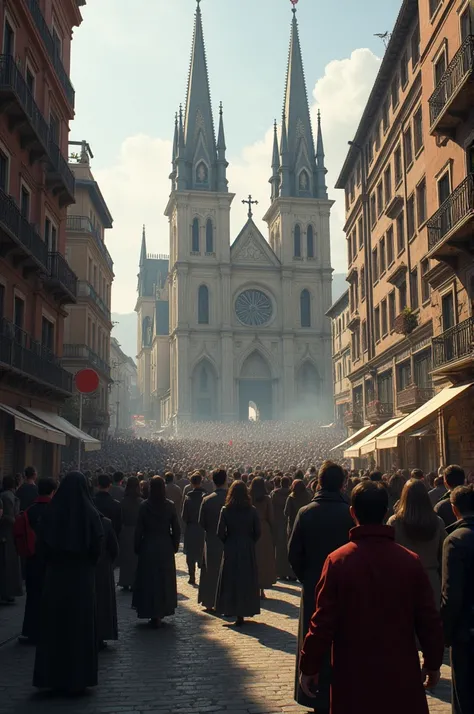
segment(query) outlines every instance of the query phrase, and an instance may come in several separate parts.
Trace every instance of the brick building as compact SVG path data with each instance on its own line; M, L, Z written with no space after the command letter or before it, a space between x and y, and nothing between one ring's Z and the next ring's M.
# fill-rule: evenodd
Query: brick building
M454 351L471 325L471 281L473 218L472 150L473 130L472 97L473 49L471 3L451 0L404 0L373 88L336 186L345 190L349 296L352 367L350 375L352 402L347 419L350 428L359 429L365 421L378 430L371 447L378 463L386 469L395 464L433 469L446 462L461 461L469 466L471 458L459 444L460 425L451 415L459 410L459 400L472 394L470 389L445 391L453 384L469 384L469 369L454 368ZM470 353L471 342L465 339L465 350ZM472 433L466 421L461 428ZM468 254L468 260L457 257Z
M68 305L76 303L77 278L65 259L66 207L74 202L75 181L67 162L68 126L74 115L74 91L69 76L72 28L81 24L80 5L86 4L77 0L7 0L0 5L1 41L0 66L0 443L0 475L13 473L32 461L43 475L51 475L58 466L58 447L68 441L67 425L62 430L53 426L61 406L72 391L72 375L61 366L64 321ZM52 418L47 423L38 414Z
M332 358L333 364L334 416L336 422L341 426L352 420L351 407L351 384L349 378L351 370L351 346L350 331L346 328L349 321L349 292L347 289L325 314L331 319L332 331Z

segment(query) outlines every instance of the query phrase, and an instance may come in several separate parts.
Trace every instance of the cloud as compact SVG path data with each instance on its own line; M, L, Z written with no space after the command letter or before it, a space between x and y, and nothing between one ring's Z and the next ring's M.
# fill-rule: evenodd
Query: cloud
M120 313L131 312L136 299L136 278L141 239L141 223L147 223L148 252L169 254L168 223L163 214L170 188L169 176L172 142L143 135L128 137L123 143L114 166L94 172L114 216L114 227L108 244L115 263L116 278L113 290L113 310ZM316 82L310 101L314 128L318 107L322 116L329 196L337 202L332 210L331 233L333 267L338 273L346 270L346 252L345 239L342 229L344 222L344 196L333 188L347 153L347 143L354 135L381 61L369 49L357 49L347 58L330 62L325 69L324 75ZM266 236L266 224L259 224L269 204L273 130L271 126L262 138L236 154L228 151L229 168L228 172L229 190L236 194L231 215L231 236L236 236L246 220L247 207L241 201L250 194L260 203L254 208L255 219ZM227 136L227 144L231 146L231 138Z

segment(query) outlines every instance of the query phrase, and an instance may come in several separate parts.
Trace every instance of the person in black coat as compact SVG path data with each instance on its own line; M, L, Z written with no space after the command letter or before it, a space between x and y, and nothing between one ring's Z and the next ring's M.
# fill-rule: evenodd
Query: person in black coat
M451 465L446 468L444 475L444 482L447 492L434 507L436 514L443 519L446 527L448 527L454 524L456 520L451 504L450 499L451 492L456 488L465 484L465 471L459 466L455 465Z
M206 490L201 487L202 477L199 472L195 472L191 478L191 490L188 491L183 503L182 520L185 528L184 543L184 553L185 551L189 575L189 584L196 585L196 565L201 569L204 548L205 532L199 522L199 518L201 506L204 497L208 495Z
M22 631L19 642L36 645L38 640L40 624L40 612L45 566L44 557L35 550L34 554L25 559L25 574L26 600ZM27 510L28 521L37 538L39 531L42 517L49 507L52 498L57 488L57 484L51 477L38 480L38 495L35 501Z
M104 649L107 645L106 640L118 640L118 624L116 598L116 592L113 567L119 555L119 544L111 520L101 515L101 520L104 534L100 556L96 568L96 597L97 619L97 634L99 642L99 649Z
M37 480L37 473L35 468L31 466L27 466L24 472L25 480L21 486L16 490L16 496L19 500L19 505L20 511L26 511L35 501L39 493L39 488L36 482Z
M295 677L295 698L298 703L311 708L321 714L329 714L330 706L330 679L331 669L329 651L320 674L318 693L316 699L311 699L304 694L299 685L299 654L302 648L304 638L308 631L310 620L315 610L315 591L323 566L328 555L349 541L349 531L355 525L350 514L350 507L342 493L346 475L340 466L330 461L325 461L321 467L318 476L318 488L312 501L298 511L289 543L289 561L297 577L303 585L301 599Z
M223 544L217 533L218 525L222 508L225 504L227 492L226 488L227 474L224 469L216 469L212 476L216 488L215 492L203 498L198 522L205 532L205 545L199 586L198 601L208 610L213 610L215 606L217 588L224 548Z
M446 645L450 647L452 679L452 714L472 714L474 710L474 495L474 486L460 486L451 492L450 501L456 522L447 529L449 534L444 543L443 552L442 581L442 604L441 609Z
M102 515L111 520L117 538L119 537L122 526L122 516L120 503L112 498L113 497L109 493L112 485L112 481L109 474L101 473L98 477L98 485L99 489L93 500L97 509Z

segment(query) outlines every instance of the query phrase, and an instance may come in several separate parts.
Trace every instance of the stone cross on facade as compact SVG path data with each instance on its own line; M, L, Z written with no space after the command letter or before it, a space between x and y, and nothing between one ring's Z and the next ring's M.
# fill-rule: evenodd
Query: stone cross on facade
M252 196L250 194L247 200L242 200L242 204L247 204L249 208L248 211L248 218L251 219L253 215L252 209L252 205L258 205L258 201L256 200L252 200Z

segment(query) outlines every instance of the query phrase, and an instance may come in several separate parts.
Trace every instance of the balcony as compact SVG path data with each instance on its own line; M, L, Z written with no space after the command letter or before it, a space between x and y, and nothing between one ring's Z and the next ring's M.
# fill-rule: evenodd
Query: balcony
M89 217L85 216L72 215L68 215L67 220L67 233L86 233L93 237L96 246L104 258L110 270L113 272L113 261L111 256L97 230L93 225Z
M438 375L445 375L466 372L471 376L474 369L474 318L472 317L447 330L438 337L433 338L432 342L433 352L433 374Z
M403 196L398 194L394 194L391 199L387 204L385 208L385 215L394 220L397 217L404 205L404 201Z
M22 147L30 152L30 159L32 163L46 155L47 151L49 132L49 127L38 106L24 78L11 55L0 55L0 109L7 116L10 130L18 129Z
M99 309L103 314L106 319L110 322L111 316L110 310L105 303L98 294L94 288L89 282L85 281L79 281L78 286L78 297L86 298L91 300Z
M474 174L469 174L457 187L429 220L427 224L428 228L428 252L427 257L448 261L462 253L472 253L472 241L474 226Z
M0 189L0 255L4 256L11 254L17 267L21 264L25 271L29 269L38 269L43 272L48 272L48 253L46 244L34 228L23 216L18 206L14 200Z
M75 92L68 74L65 69L58 51L52 34L47 24L43 15L39 4L37 0L26 0L30 11L37 29L42 39L56 74L65 94L66 98L72 109L74 108L75 98Z
M111 370L110 365L105 362L101 357L94 352L88 346L79 344L64 344L63 355L63 360L67 360L82 361L86 362L88 367L95 369L100 372L111 382Z
M75 203L75 178L70 168L59 147L54 140L50 136L48 140L48 162L46 176L46 183L48 187L58 199L61 206L66 206Z
M393 404L389 403L385 403L377 400L369 403L366 408L366 413L368 421L372 424L383 424L387 420L393 416Z
M453 136L457 127L469 113L474 103L474 35L469 35L464 41L448 66L436 88L429 100L430 116L430 134L440 136Z
M404 413L410 413L414 411L431 399L434 395L434 390L431 388L420 388L415 384L411 384L397 393L397 403L398 409Z
M362 427L364 423L363 413L362 409L357 408L345 412L343 419L345 427L353 429L358 429Z
M31 338L28 334L10 322L2 318L0 322L0 372L4 373L12 384L18 385L18 379L23 383L19 386L31 390L32 382L37 389L42 387L49 392L53 390L70 396L73 389L73 376L62 367L57 357L39 343Z
M57 252L48 252L48 273L44 278L45 287L51 289L56 299L61 303L76 303L77 299L77 277L68 264L64 256Z

